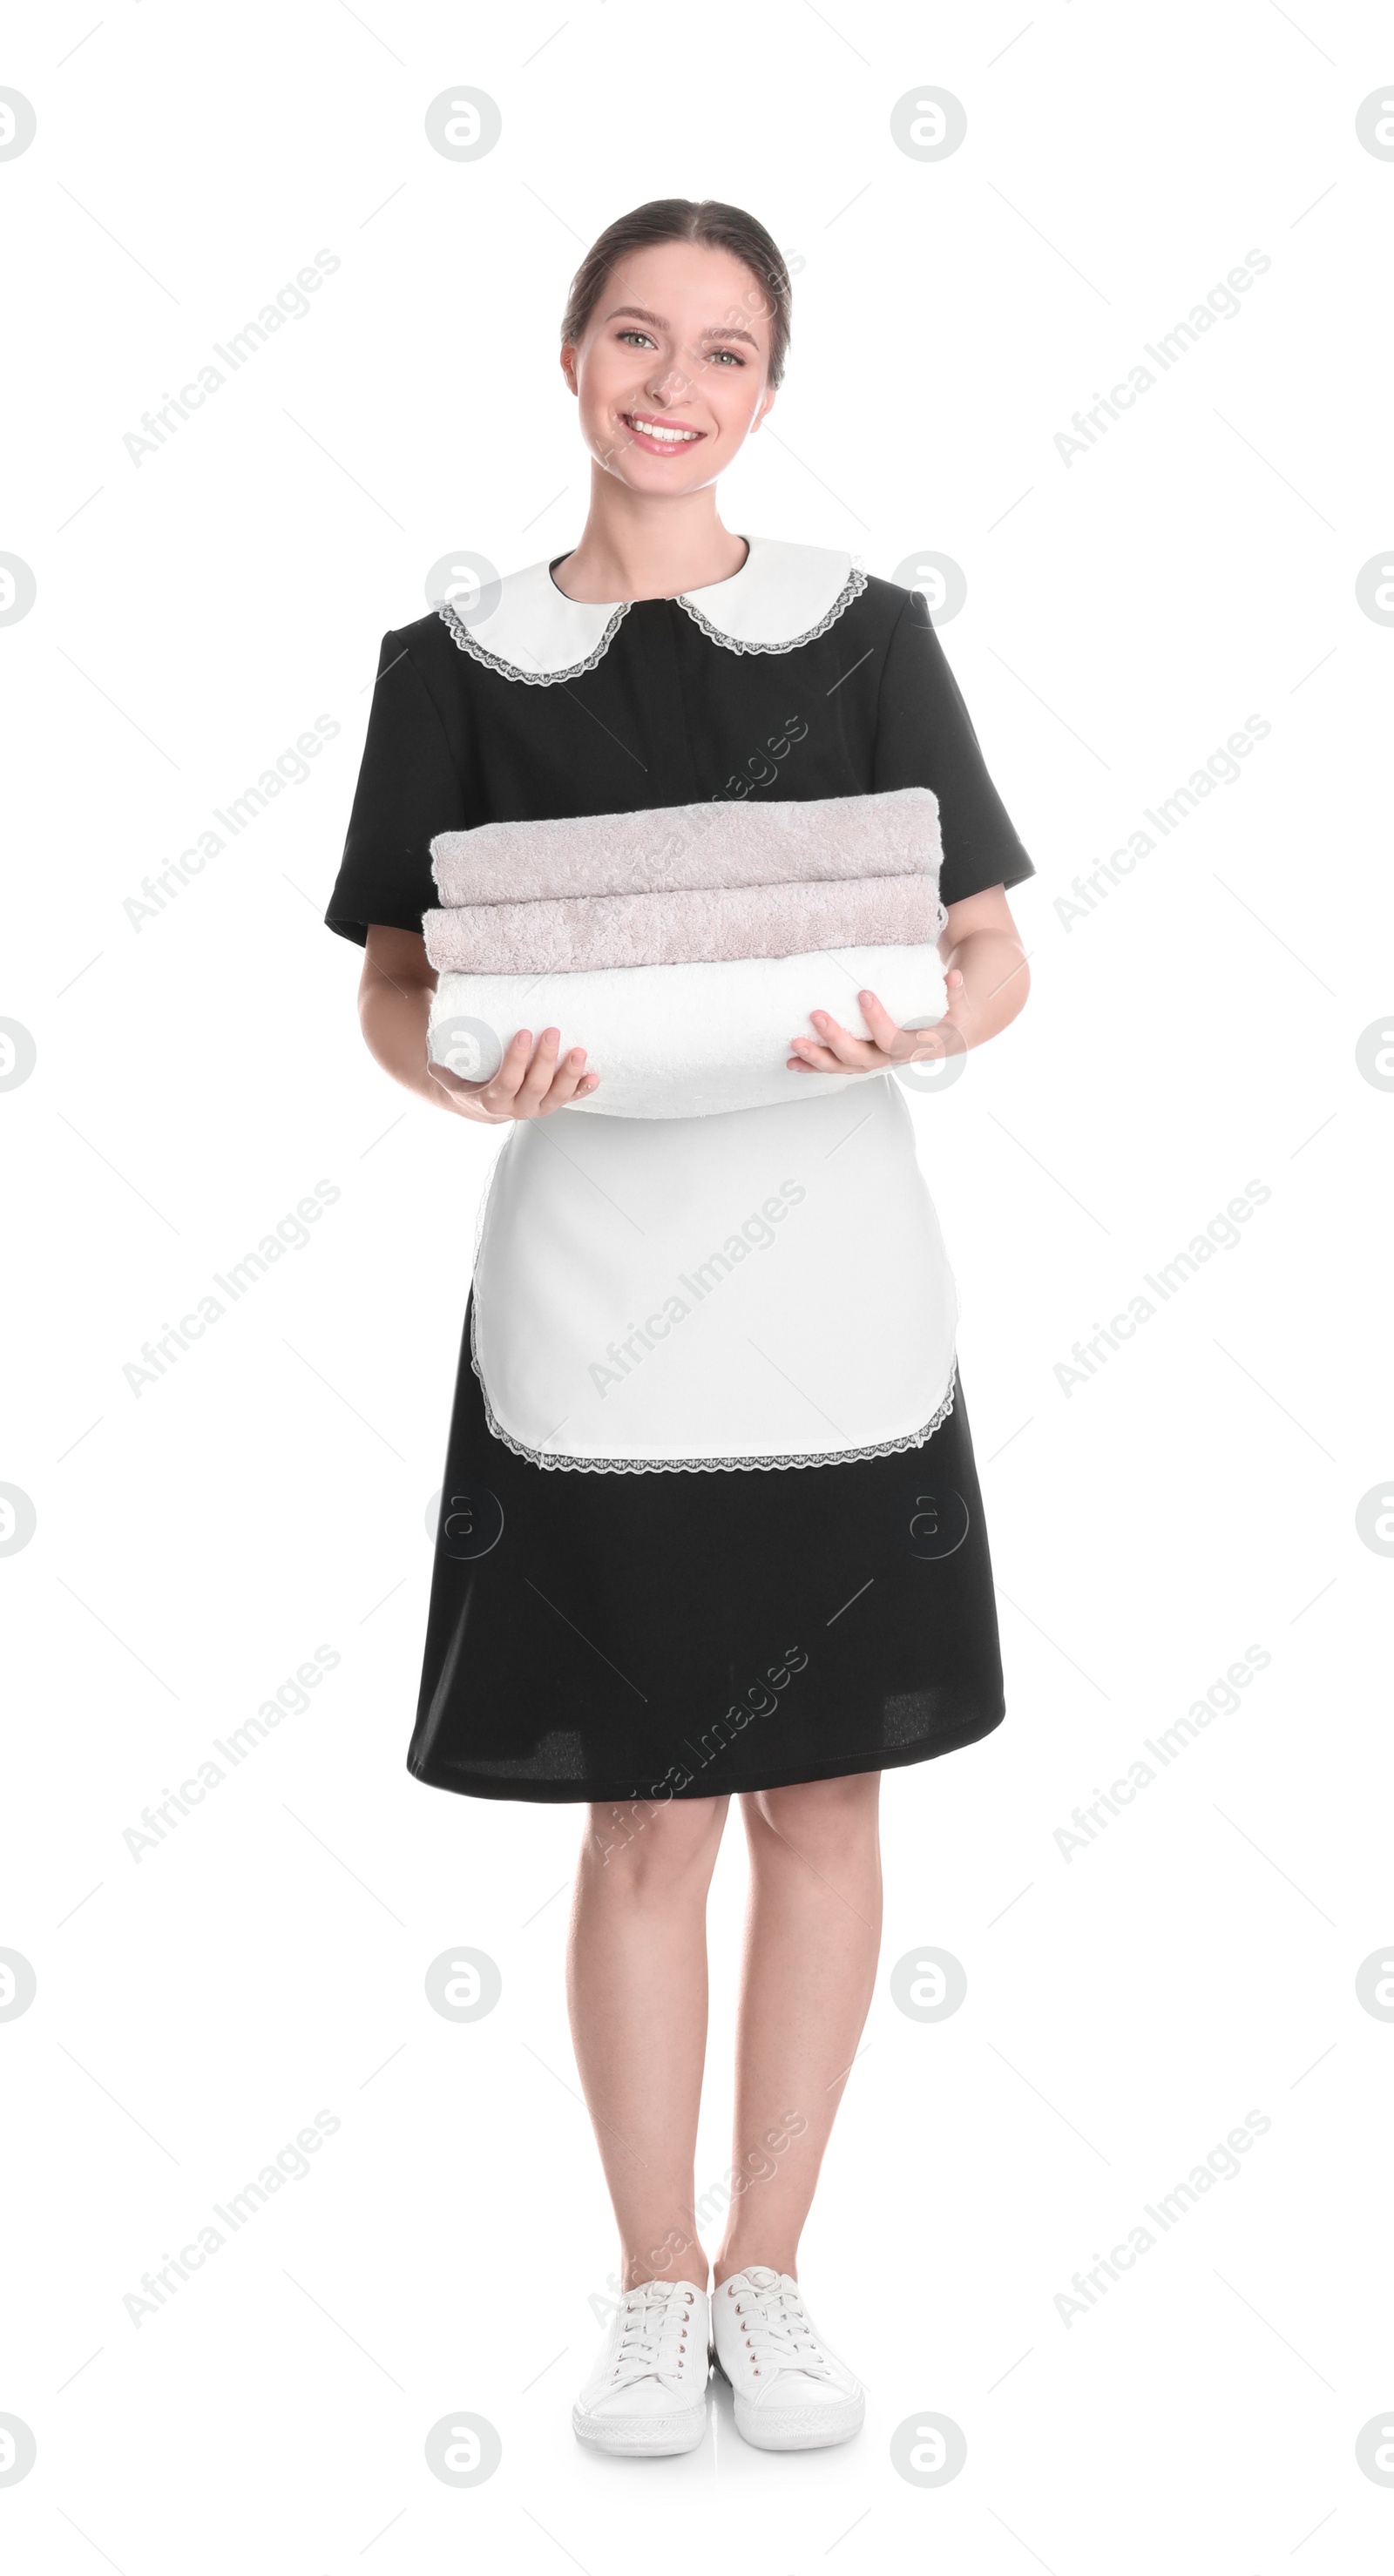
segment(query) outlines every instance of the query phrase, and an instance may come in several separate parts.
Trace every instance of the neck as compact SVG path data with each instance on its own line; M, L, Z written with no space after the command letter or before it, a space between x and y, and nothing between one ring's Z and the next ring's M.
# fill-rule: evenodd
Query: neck
M744 541L726 529L717 514L715 484L673 497L635 493L593 461L589 510L584 529L575 550L555 567L552 578L569 597L582 602L603 603L671 596L727 579L741 568L746 552Z

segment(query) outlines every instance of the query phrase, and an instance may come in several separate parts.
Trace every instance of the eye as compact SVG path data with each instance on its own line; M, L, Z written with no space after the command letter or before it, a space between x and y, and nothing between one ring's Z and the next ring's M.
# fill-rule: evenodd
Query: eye
M636 326L624 326L617 335L618 339L623 342L635 342L644 341L651 347L656 345L649 336Z
M710 353L713 359L724 359L738 367L743 367L745 362L742 356L732 349L719 348Z

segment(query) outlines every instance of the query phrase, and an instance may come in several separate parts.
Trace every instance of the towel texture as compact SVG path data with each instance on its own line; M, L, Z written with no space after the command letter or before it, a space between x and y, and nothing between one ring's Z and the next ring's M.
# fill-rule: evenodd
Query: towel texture
M924 788L794 802L720 802L533 823L492 824L434 837L430 852L442 903L422 921L427 954L440 979L430 1014L430 1053L468 1080L488 1079L518 1028L560 1027L563 1047L584 1046L600 1088L574 1107L598 1116L677 1118L777 1104L867 1078L793 1072L785 1065L794 1033L813 1034L808 1012L821 1006L864 1037L856 991L873 988L900 1023L942 1016L946 986L936 944L946 916L937 892L941 857L937 798Z
M430 844L433 872L444 906L755 886L902 874L938 875L941 857L937 799L928 788L913 788L799 802L715 801L617 814L502 823L437 834Z
M518 1028L559 1027L562 1051L581 1044L600 1087L565 1113L634 1118L681 1118L768 1106L845 1089L872 1076L794 1072L785 1065L793 1035L815 1035L808 1013L825 1008L858 1036L869 1035L855 996L863 987L875 991L901 1026L941 1018L946 1000L944 969L935 945L857 948L795 957L635 967L545 976L490 976L442 972L431 1007L428 1044L431 1055L469 1082L489 1079Z
M525 901L468 903L426 914L423 927L428 960L436 969L504 976L786 957L825 948L921 945L936 938L945 918L932 875L908 873L843 879Z

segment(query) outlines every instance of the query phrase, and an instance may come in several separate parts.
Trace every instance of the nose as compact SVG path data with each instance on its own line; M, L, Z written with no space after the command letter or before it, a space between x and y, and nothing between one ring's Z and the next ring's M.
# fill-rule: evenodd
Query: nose
M647 390L650 400L668 406L681 401L691 386L691 378L675 358L667 365L656 371L648 383Z

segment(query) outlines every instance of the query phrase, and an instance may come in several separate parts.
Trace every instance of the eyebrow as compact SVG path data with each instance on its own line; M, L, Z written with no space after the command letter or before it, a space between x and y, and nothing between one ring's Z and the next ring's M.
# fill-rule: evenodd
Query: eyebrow
M699 336L704 339L714 341L742 341L758 350L758 343L753 334L738 326L708 326ZM620 306L606 316L606 320L621 318L636 319L663 331L671 327L665 319L644 308L632 306Z

